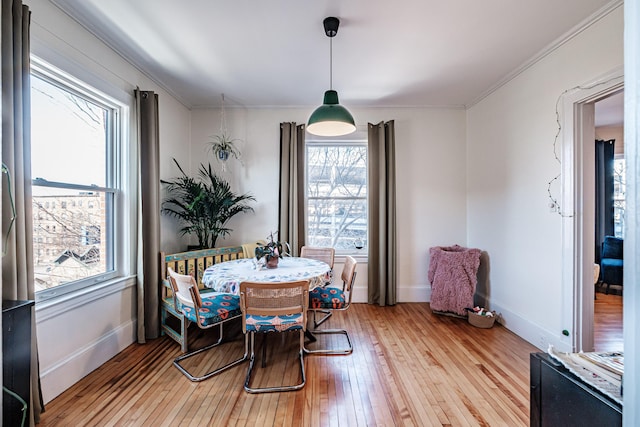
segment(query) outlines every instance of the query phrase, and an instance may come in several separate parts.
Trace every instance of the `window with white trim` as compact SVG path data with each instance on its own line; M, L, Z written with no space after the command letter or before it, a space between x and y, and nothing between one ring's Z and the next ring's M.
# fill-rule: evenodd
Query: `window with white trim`
M36 299L44 300L117 277L119 267L115 253L116 241L121 235L116 230L116 216L123 208L120 200L121 164L117 156L121 153L123 105L83 83L51 67L39 63L32 64L31 81L31 151L33 210L33 245Z
M335 248L337 254L366 254L368 222L367 207L367 142L361 134L351 138L320 138L308 135L306 142L306 195L307 219L306 244L310 246L329 247Z

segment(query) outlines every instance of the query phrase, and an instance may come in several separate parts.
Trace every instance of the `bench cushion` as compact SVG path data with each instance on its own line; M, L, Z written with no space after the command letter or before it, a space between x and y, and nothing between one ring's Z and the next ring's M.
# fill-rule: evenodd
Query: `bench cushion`
M208 295L202 298L202 307L198 312L198 316L201 320L201 325L206 326L213 325L237 316L241 315L239 300L239 296L228 294L217 294L215 295ZM182 311L187 319L193 322L197 322L194 306L192 307L182 304Z

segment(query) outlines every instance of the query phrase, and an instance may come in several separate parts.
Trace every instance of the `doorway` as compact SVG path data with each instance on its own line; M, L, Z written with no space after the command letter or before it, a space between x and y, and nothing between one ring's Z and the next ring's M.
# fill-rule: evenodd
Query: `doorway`
M562 114L562 159L561 180L561 200L562 206L568 207L562 216L562 273L563 323L572 326L564 342L573 351L593 351L594 347L594 262L594 245L595 211L594 195L595 153L594 147L595 135L595 103L623 90L623 71L621 67L589 83L579 86L567 92L559 107Z
M595 219L596 226L594 239L595 261L596 267L594 273L601 273L601 277L594 277L595 287L593 330L594 338L594 351L623 351L622 277L618 268L607 267L604 275L600 269L600 254L605 236L612 236L606 243L609 253L611 248L610 244L624 241L624 232L625 190L626 190L625 175L626 165L624 151L624 92L621 90L595 102L595 136L596 164L600 161L601 167L596 167L595 175L596 183L596 202ZM614 264L619 261L609 261ZM600 280L606 280L605 284Z

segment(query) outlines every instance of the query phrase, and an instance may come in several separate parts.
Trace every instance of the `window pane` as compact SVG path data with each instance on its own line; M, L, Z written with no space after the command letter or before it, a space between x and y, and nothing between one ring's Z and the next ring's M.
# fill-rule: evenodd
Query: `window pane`
M307 244L311 246L332 247L338 250L352 251L364 247L367 239L367 203L366 199L355 200L317 199L308 201L308 227Z
M114 250L114 217L117 188L109 188L114 182L118 182L113 159L108 153L117 151L115 135L112 130L119 107L109 102L107 98L97 94L93 97L91 88L59 76L54 70L43 67L41 73L37 66L31 73L32 92L31 111L32 148L31 153L32 174L33 244L36 297L39 301L112 278L116 273ZM45 290L65 285L50 291Z
M367 230L367 150L365 144L323 144L311 143L307 145L307 232L306 241L308 245L333 247L340 252L353 252L366 246Z
M614 233L616 237L624 238L625 205L626 183L626 163L624 158L614 160Z
M32 142L31 164L33 178L42 178L49 181L91 185L106 187L107 141L107 124L108 110L86 99L52 84L36 75L32 75Z
M82 192L63 189L55 189L35 186L33 189L34 265L36 281L35 286L36 292L70 282L105 273L113 269L113 261L106 249L107 234L110 227L105 213L113 199L113 193L97 192Z

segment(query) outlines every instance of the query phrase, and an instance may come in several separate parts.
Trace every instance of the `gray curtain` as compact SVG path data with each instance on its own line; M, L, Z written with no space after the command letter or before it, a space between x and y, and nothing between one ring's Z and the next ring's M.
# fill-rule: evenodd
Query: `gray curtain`
M395 141L394 120L375 124L368 123L368 155L369 159L368 184L369 197L368 266L368 303L383 306L396 304L397 271L396 214L395 149Z
M280 180L279 203L279 240L288 242L291 248L291 254L295 256L299 255L300 249L305 243L305 226L306 220L305 211L305 190L304 186L305 178L305 125L296 125L296 123L281 123L280 128Z
M614 235L614 166L615 140L596 140L595 143L595 216L595 263L599 264L601 259L601 251L605 236Z
M30 10L18 0L3 0L1 12L2 114L2 160L3 164L2 205L2 243L3 247L2 270L2 298L9 300L35 300L33 257L31 172L30 95ZM40 386L39 369L34 309L32 311L31 393L29 405L29 424L33 426L35 422L39 422L41 413L44 409ZM12 208L12 199L14 204L16 216Z
M143 91L135 90L138 122L138 156L139 160L138 169L138 228L137 297L138 316L137 329L138 342L143 343L148 339L157 338L160 334L160 318L159 305L161 288L159 274L160 229L159 152L159 134L158 95L151 91Z

